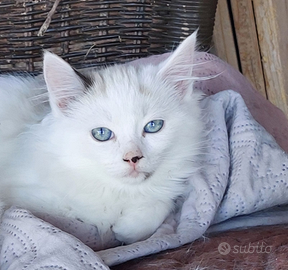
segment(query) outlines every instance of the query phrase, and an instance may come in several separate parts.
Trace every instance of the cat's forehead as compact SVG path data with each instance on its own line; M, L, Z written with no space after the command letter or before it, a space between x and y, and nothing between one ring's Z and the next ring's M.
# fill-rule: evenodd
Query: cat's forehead
M87 92L87 101L92 103L102 108L107 108L109 111L113 108L120 110L124 110L123 105L126 111L130 109L133 110L136 108L146 107L148 103L152 104L160 94L159 91L155 91L154 86L160 83L156 83L157 78L153 72L135 68L130 66L117 66L95 72L92 76L92 84Z
M85 100L92 113L96 115L100 113L103 117L104 116L107 120L128 118L131 119L136 118L153 112L155 108L160 108L156 104L155 98L146 93L144 94L136 85L134 86L130 85L128 88L126 84L119 84L114 88L113 84L112 86L106 89L101 89L102 93L100 95L98 89L96 93L91 93L86 97L84 97Z
M156 74L157 73L157 69L153 67L149 68L136 68L132 66L117 66L96 72L92 76L93 83L82 100L86 111L89 107L89 113L93 115L98 116L109 121L121 121L129 118L129 122L143 118L159 117L164 114L167 108L173 109L174 105L166 85L161 83Z
M129 65L117 65L92 73L92 79L93 83L92 86L92 90L99 93L104 94L111 96L116 95L126 95L135 96L135 94L143 94L150 95L154 93L153 84L155 84L157 80L157 76L156 75L157 71L156 67L144 68L139 68Z

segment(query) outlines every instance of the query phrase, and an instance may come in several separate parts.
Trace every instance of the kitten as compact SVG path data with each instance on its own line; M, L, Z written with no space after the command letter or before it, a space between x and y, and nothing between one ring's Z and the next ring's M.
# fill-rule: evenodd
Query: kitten
M77 218L97 226L99 230L103 234L111 228L119 242L130 243L147 238L157 229L173 209L177 197L185 195L189 179L197 168L196 161L203 135L203 125L201 120L199 104L200 94L193 91L192 65L196 39L196 32L185 40L167 60L160 64L137 67L130 65L117 65L100 70L80 73L59 57L49 52L44 52L43 74L46 82L32 78L25 78L9 76L0 76L0 197L7 207L15 205L34 211ZM49 97L49 103L39 102L38 98L47 93Z

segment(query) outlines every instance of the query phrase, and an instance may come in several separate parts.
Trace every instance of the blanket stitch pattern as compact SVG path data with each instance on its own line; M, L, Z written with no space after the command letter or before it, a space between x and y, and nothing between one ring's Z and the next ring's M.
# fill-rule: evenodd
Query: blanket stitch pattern
M5 212L1 228L1 234L5 234L3 245L1 252L0 265L1 270L27 269L31 270L46 269L69 270L67 269L100 270L109 269L97 255L89 248L76 238L45 222L35 217L26 210L13 208Z
M287 177L288 163L287 155L277 144L272 136L252 118L241 96L235 92L229 90L207 97L201 103L207 114L210 131L208 135L209 146L207 152L206 159L202 161L203 169L196 173L189 181L191 192L178 212L171 215L149 239L129 245L102 250L95 253L85 244L101 242L101 236L96 235L93 241L85 239L90 233L76 235L83 243L70 234L74 231L68 226L60 226L61 230L42 220L35 217L25 210L21 210L14 207L6 211L1 226L1 235L4 240L0 257L1 269L22 269L25 264L27 269L41 269L50 266L56 269L109 269L108 266L118 264L131 259L176 247L192 241L202 236L210 225L218 223L239 215L251 213L277 205L287 203L287 198L288 181Z

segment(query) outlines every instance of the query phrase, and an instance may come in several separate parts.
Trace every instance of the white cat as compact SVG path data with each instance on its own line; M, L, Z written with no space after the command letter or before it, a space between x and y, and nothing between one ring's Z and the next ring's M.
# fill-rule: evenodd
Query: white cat
M203 136L203 126L198 103L201 95L193 90L192 65L196 39L196 32L184 41L166 61L160 64L137 67L130 65L118 65L95 71L91 71L81 74L59 57L49 52L45 52L43 72L46 84L34 78L22 78L10 76L0 76L0 197L4 202L6 207L16 205L33 211L78 218L85 222L97 225L101 233L112 230L119 241L130 243L149 237L159 226L173 209L176 197L185 195L188 180L198 167L196 160L199 153ZM49 103L39 102L39 97L44 96L48 89Z

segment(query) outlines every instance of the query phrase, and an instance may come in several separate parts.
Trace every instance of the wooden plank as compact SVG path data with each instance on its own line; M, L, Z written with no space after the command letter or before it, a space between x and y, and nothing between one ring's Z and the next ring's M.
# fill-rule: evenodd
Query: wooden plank
M257 33L253 7L252 0L231 0L231 4L234 24L236 35L240 59L240 64L242 72L246 78L248 78L252 84L263 96L267 98L266 89L262 66Z
M266 84L268 99L285 113L286 117L288 117L288 99L287 95L288 89L288 77L287 73L288 67L288 37L287 33L288 17L288 4L286 0L254 0L253 2L259 40L260 48L262 56L263 66Z
M218 0L217 10L216 13L214 31L213 38L214 44L215 54L223 60L227 62L235 68L239 70L239 66L233 33L231 19L229 13L228 7L227 0Z
M239 70L239 66L233 33L231 19L229 13L228 7L227 0L218 0L218 2L215 20L214 32L213 36L214 46L215 53L218 57L227 62L235 68Z

